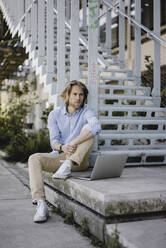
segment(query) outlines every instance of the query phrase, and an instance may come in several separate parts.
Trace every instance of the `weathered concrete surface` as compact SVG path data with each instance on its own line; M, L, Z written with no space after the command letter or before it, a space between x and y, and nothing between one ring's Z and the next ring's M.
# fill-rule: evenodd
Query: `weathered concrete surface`
M92 181L83 181L78 179L72 178L65 180L52 180L50 173L44 173L45 187L47 200L54 205L59 208L65 213L70 209L73 213L75 221L79 224L86 218L90 231L101 240L104 240L104 229L105 223L114 223L115 219L109 218L111 217L122 216L121 220L129 220L132 215L134 220L140 220L140 216L135 215L135 213L143 214L141 215L152 213L152 218L156 211L164 213L162 212L166 210L166 167L156 167L145 167L125 168L121 178ZM18 163L10 170L14 173L21 175L21 179L28 185L28 174L26 165ZM84 175L89 172L83 172L81 173L73 173L73 176Z
M125 168L123 173L120 178L115 178L102 180L90 181L85 181L77 179L71 178L64 181L55 179L53 181L49 173L45 173L45 182L46 182L57 190L61 192L89 208L105 217L109 217L117 215L130 215L138 213L142 213L158 211L162 211L166 210L166 167L160 166L162 167L147 167ZM84 172L78 173L73 173L73 176L78 175L84 175L89 172Z
M122 245L128 248L165 248L166 246L166 219L162 218L164 219L157 219L151 220L141 221L126 223L121 223L117 224L117 231L118 229L119 235L119 240ZM114 224L108 224L110 225L106 225L106 232L105 230L106 236L106 242L108 246L109 248L111 244L111 240L110 238L115 231L115 227L116 227Z
M5 168L1 164L0 160L0 247L3 248L47 248L51 248L55 247L58 248L74 248L83 248L87 247L91 248L93 247L90 243L89 239L81 235L73 226L65 224L62 218L56 214L50 211L51 218L49 218L48 222L41 224L37 224L33 223L33 216L35 213L35 207L32 206L30 196L29 190L13 175Z

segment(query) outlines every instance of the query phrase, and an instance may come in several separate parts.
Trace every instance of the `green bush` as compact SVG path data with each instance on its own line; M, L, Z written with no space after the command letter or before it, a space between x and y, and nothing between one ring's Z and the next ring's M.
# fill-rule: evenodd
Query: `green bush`
M4 150L6 154L4 158L9 161L16 161L26 162L31 154L38 152L49 152L51 151L49 139L49 134L47 128L43 129L36 133L31 133L27 132L26 118L30 110L32 104L32 100L33 99L29 100L23 97L29 92L29 86L30 85L26 84L22 87L19 81L13 86L8 86L7 92L14 94L12 98L8 103L7 107L3 111L0 104L0 149ZM48 114L52 110L53 106L51 106L43 112L43 116L41 118L46 125ZM34 99L33 102L35 104Z
M14 134L11 138L10 142L6 147L4 151L5 151L6 155L4 158L8 161L19 161L23 162L27 161L23 158L25 158L25 152L27 140L27 138L23 132L22 133L18 133L18 134L14 136Z
M0 116L0 149L3 149L9 144L10 140L10 136L8 130L8 123L5 117Z
M145 56L145 63L146 71L142 72L142 86L150 87L152 91L153 89L153 70L154 64L152 59L151 56ZM165 66L163 66L159 69L161 69L161 95L160 93L161 99L161 107L166 107L166 73Z
M19 133L12 138L9 144L9 145L6 146L5 150L6 154L5 159L8 161L13 161L17 162L18 161L23 162L27 162L28 159L31 154L38 152L49 152L51 151L49 139L49 135L47 130L45 129L41 129L43 130L39 130L39 132L31 134L25 134L25 132Z

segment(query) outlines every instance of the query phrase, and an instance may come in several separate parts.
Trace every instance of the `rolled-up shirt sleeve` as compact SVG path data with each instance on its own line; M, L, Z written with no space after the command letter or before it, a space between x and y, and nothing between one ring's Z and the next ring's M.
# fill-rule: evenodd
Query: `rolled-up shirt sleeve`
M57 124L55 111L53 111L55 110L51 111L48 117L48 125L50 140L50 144L53 150L54 150L54 146L56 142L59 142L59 144L61 139L60 135L60 131Z
M101 125L94 111L90 109L88 109L85 114L86 121L87 123L84 127L91 132L93 132L91 133L95 136L98 135L101 131Z

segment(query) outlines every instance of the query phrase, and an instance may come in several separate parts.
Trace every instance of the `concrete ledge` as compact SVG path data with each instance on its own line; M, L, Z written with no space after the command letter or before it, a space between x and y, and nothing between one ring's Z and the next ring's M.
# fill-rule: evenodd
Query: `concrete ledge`
M55 179L53 181L50 175L51 174L45 173L45 181L48 185L76 201L100 215L106 219L117 216L130 215L162 211L166 211L166 167L144 167L142 168L125 168L123 174L120 178L115 178L102 180L90 181L85 181L73 178L68 179L64 181ZM72 173L73 177L77 175L85 175L90 172L78 172L76 173Z
M146 215L162 214L166 209L166 167L162 166L158 167L141 167L125 168L121 178L116 178L103 180L89 181L85 181L74 178L74 176L85 175L90 172L82 172L72 173L73 177L66 180L51 179L52 174L48 173L44 173L44 177L46 196L47 200L56 207L60 208L62 212L66 213L70 210L73 214L76 223L81 224L86 218L90 232L101 240L105 239L104 229L106 224L125 221L137 220L141 218L145 218ZM3 162L13 173L17 175L24 184L28 186L28 170L26 164L17 163L14 165Z
M66 195L61 194L58 192L49 187L50 186L45 185L45 190L47 198L47 201L51 203L51 204L59 209L64 213L66 214L70 211L73 213L74 221L81 226L86 219L88 230L89 228L90 233L97 237L99 240L104 241L104 232L105 222L104 218L103 218L80 204L72 199L64 196Z
M52 180L50 173L44 173L45 183L45 188L47 200L56 207L60 208L62 212L66 213L69 210L73 212L73 215L76 222L81 225L82 221L86 218L90 232L104 242L104 239L109 236L104 234L105 224L121 221L125 221L136 220L149 214L149 213L154 214L165 211L166 209L166 167L151 167L147 168L125 168L124 172L121 178L91 181L85 181L73 178L65 180L58 180L56 179ZM78 172L76 173L72 173L73 177L77 175L85 175L90 172Z

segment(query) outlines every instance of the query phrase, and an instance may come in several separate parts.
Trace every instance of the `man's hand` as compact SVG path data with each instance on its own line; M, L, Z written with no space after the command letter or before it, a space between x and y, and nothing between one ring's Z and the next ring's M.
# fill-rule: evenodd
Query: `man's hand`
M66 144L62 146L62 151L67 154L71 155L72 154L76 151L77 146L75 145L70 145L70 143Z

